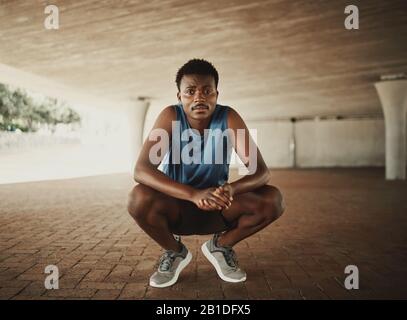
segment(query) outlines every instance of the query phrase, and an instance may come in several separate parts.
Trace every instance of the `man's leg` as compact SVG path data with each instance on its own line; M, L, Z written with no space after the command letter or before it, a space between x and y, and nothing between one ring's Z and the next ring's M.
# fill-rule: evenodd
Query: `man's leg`
M226 220L230 222L235 223L236 227L220 235L218 239L218 245L223 246L228 246L232 247L240 241L256 233L280 217L284 211L284 205L281 193L275 186L265 185L251 192L235 195L231 207L227 210L223 210L223 214Z
M128 211L142 229L165 250L171 250L176 252L180 251L180 244L175 239L169 227L170 224L176 224L179 218L179 210L177 200L173 198L142 184L139 184L133 188L129 195L128 207Z
M277 188L266 185L251 192L235 195L231 207L227 210L223 210L223 215L227 221L233 224L233 228L222 234L217 234L211 239L204 243L201 248L203 253L215 268L220 278L228 282L240 282L246 280L246 272L239 267L237 261L234 251L232 248L235 244L259 231L281 216L282 212L284 211L284 207L281 194Z
M170 286L177 282L180 272L190 263L192 256L186 247L180 242L175 239L169 227L172 224L176 224L179 219L179 214L178 201L145 185L139 184L129 193L128 211L142 229L166 251L160 257L157 271L150 277L149 284L154 287L162 288Z

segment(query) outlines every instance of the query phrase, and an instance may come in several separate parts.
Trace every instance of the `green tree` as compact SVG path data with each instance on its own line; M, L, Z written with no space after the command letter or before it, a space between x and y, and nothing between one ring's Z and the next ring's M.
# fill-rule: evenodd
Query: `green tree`
M7 86L0 84L0 115L1 114L3 119L3 123L8 124L12 122L13 118L17 116L18 114L18 107L15 102L19 103L17 95L13 95L13 92L9 90Z
M33 99L24 91L20 89L11 90L8 86L0 83L0 130L7 130L9 126L17 126L17 124L24 123L24 125L21 129L25 131L35 131L39 124L48 124L54 127L59 123L67 124L80 122L80 118L79 114L62 102L54 98L47 97L40 103L35 103Z

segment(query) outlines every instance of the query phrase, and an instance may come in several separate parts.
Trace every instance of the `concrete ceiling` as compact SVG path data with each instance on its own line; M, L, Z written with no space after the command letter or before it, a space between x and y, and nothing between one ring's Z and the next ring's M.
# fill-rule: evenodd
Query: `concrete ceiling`
M60 9L60 30L45 30L44 25L46 1L30 1L0 0L0 63L87 93L112 102L112 109L116 99L133 99L140 95L152 97L152 103L166 105L176 102L175 74L178 68L190 58L201 57L213 62L220 74L220 103L235 106L248 120L298 116L333 115L381 115L380 103L373 85L380 74L407 72L407 0L386 1L379 0L353 1L360 11L360 29L348 31L344 26L344 7L350 3L342 0L328 1L324 0L294 1L275 0L265 1L230 0L217 1L141 0L115 1L111 0L97 1L82 0L70 1L57 0L52 2Z

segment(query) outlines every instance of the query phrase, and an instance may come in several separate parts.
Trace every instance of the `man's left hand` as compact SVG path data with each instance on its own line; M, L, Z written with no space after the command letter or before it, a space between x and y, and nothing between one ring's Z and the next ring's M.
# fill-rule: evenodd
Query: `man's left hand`
M227 195L232 202L233 198L234 192L232 185L228 183L226 183L221 186L218 187L215 192L218 192Z
M212 194L215 196L227 197L229 199L230 203L232 203L234 191L232 185L228 183L226 183L216 188L216 189ZM225 209L227 209L231 206L229 206Z

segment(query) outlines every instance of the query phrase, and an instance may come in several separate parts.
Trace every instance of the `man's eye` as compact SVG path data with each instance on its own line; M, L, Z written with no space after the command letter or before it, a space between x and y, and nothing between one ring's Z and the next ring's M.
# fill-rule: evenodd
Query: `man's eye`
M193 90L187 90L186 93L190 95L193 95L194 94Z

